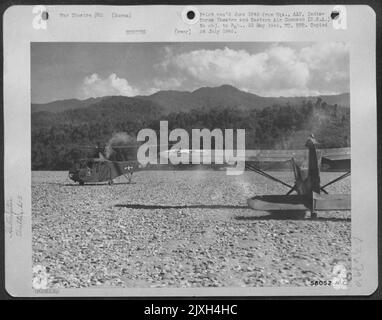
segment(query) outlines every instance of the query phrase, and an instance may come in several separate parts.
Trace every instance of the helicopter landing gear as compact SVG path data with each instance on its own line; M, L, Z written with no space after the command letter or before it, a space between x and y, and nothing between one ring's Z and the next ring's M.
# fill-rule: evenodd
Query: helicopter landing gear
M124 175L128 182L130 184L132 180L132 173L129 173Z

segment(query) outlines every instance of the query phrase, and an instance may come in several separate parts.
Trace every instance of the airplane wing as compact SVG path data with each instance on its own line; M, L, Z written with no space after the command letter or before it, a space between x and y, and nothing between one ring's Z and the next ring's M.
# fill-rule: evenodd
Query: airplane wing
M291 160L293 158L301 161L306 160L308 155L307 150L260 150L248 149L242 152L242 150L234 150L233 152L235 156L231 158L231 157L226 155L225 150L196 150L185 149L181 150L173 150L167 151L167 155L172 152L185 153L189 154L190 156L194 155L202 157L205 156L210 156L212 163L235 163L236 157L235 157L239 152L245 154L244 162L267 163L284 163Z
M304 149L305 150L246 150L245 155L246 169L257 171L252 169L254 168L262 170L287 170L291 169L290 159L291 161L292 157L296 163L301 166L306 166L308 158L308 150Z
M267 150L245 150L245 161L264 162L283 162L288 161L292 158L298 159L307 157L307 150Z
M319 149L321 150L323 159L329 160L330 161L349 160L350 160L351 152L350 147L345 147L347 148L341 148L323 149Z
M292 157L296 159L301 158L306 158L308 150L304 149L298 150L289 149L291 150L264 150L266 149L258 150L254 150L246 149L246 154L245 161L267 161L271 162L278 161L286 161L291 159ZM322 156L324 158L331 161L342 160L350 160L351 150L349 146L345 148L339 148L319 149L317 150Z
M350 148L333 148L331 149L321 149L322 155L322 165L334 170L350 170L351 162L351 152Z
M275 150L257 149L247 149L241 152L245 154L244 160L247 163L263 169L284 169L289 168L288 162L293 158L296 163L302 167L306 167L308 162L308 150L306 149ZM168 159L172 154L177 157L184 156L189 157L189 162L195 156L203 160L205 156L212 160L211 161L212 164L235 164L237 159L236 156L240 151L234 150L232 155L226 154L226 150L202 150L184 149L172 148L168 150L159 152L159 156ZM338 169L338 167L350 168L350 148L338 148L334 149L317 149L318 160L321 165L324 164L329 168Z
M281 164L290 160L293 158L300 165L307 165L308 155L308 150L304 149L305 150L246 150L245 157L245 162L253 162L258 165L265 164L272 165L273 162L277 167L277 163ZM350 148L331 148L329 149L317 149L317 152L319 159L321 158L320 164L325 168L336 170L350 170L351 150Z

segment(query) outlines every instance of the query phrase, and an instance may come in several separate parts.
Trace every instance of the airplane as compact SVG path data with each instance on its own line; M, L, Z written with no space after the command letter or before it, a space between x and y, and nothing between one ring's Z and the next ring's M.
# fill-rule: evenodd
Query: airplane
M268 150L265 152L258 150L254 150L246 155L246 170L253 171L265 177L283 185L290 189L285 195L263 195L255 196L247 201L249 206L254 210L274 212L297 211L309 211L312 218L317 218L317 211L344 210L351 210L351 199L350 194L328 194L327 187L350 176L350 148L322 149L317 148L318 143L312 134L307 140L305 145L308 150L307 158L307 167L304 168L302 163L296 159L302 156L303 150L297 151L274 151ZM295 179L294 185L289 184L265 172L259 168L258 164L262 162L272 162L289 161L292 167ZM340 163L347 172L321 186L320 175L320 166L328 163L336 164Z

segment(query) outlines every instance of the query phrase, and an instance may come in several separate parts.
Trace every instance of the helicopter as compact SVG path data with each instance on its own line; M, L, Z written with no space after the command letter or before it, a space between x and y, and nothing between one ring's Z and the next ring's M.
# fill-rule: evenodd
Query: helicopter
M68 178L82 186L86 183L93 183L106 182L110 185L114 184L114 179L121 176L125 176L129 183L131 183L133 174L137 170L150 167L150 164L144 165L138 162L136 154L137 156L138 145L121 144L121 145L109 145L102 146L99 142L96 146L78 146L74 149L81 150L86 150L86 153L91 155L84 158L81 158L75 161L69 170ZM166 153L159 153L160 157L168 158L169 154L165 152ZM170 152L181 152L178 148L177 150L173 150Z
M127 152L128 156L126 158L126 152L114 152L122 147L124 150L135 149L137 148L134 146L114 146L110 147L116 155L112 158L106 156L106 147L101 147L99 142L96 147L90 146L80 147L79 149L93 150L92 154L96 153L99 156L88 157L80 159L74 162L68 173L69 179L81 185L88 183L108 182L109 186L114 183L114 179L120 176L125 176L129 183L131 183L133 173L139 166L138 161L129 155L135 152Z

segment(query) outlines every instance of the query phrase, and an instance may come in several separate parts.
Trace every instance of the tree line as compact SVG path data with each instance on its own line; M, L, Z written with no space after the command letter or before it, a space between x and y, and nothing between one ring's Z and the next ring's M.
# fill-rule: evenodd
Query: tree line
M304 101L299 105L275 105L259 110L244 111L234 107L230 108L222 107L192 109L188 112L178 112L163 116L152 107L134 106L133 110L122 105L112 106L104 106L99 110L88 108L53 114L46 112L39 112L32 117L32 170L67 170L75 160L82 157L95 156L94 149L87 149L87 146L105 146L115 132L125 132L134 138L142 128L151 128L159 132L159 120L168 120L169 129L182 128L189 132L191 138L191 129L204 128L212 130L216 128L227 129L246 129L246 149L302 149L308 136L313 133L319 142L321 148L337 148L350 146L350 109L335 105L330 105L318 98L316 102Z

